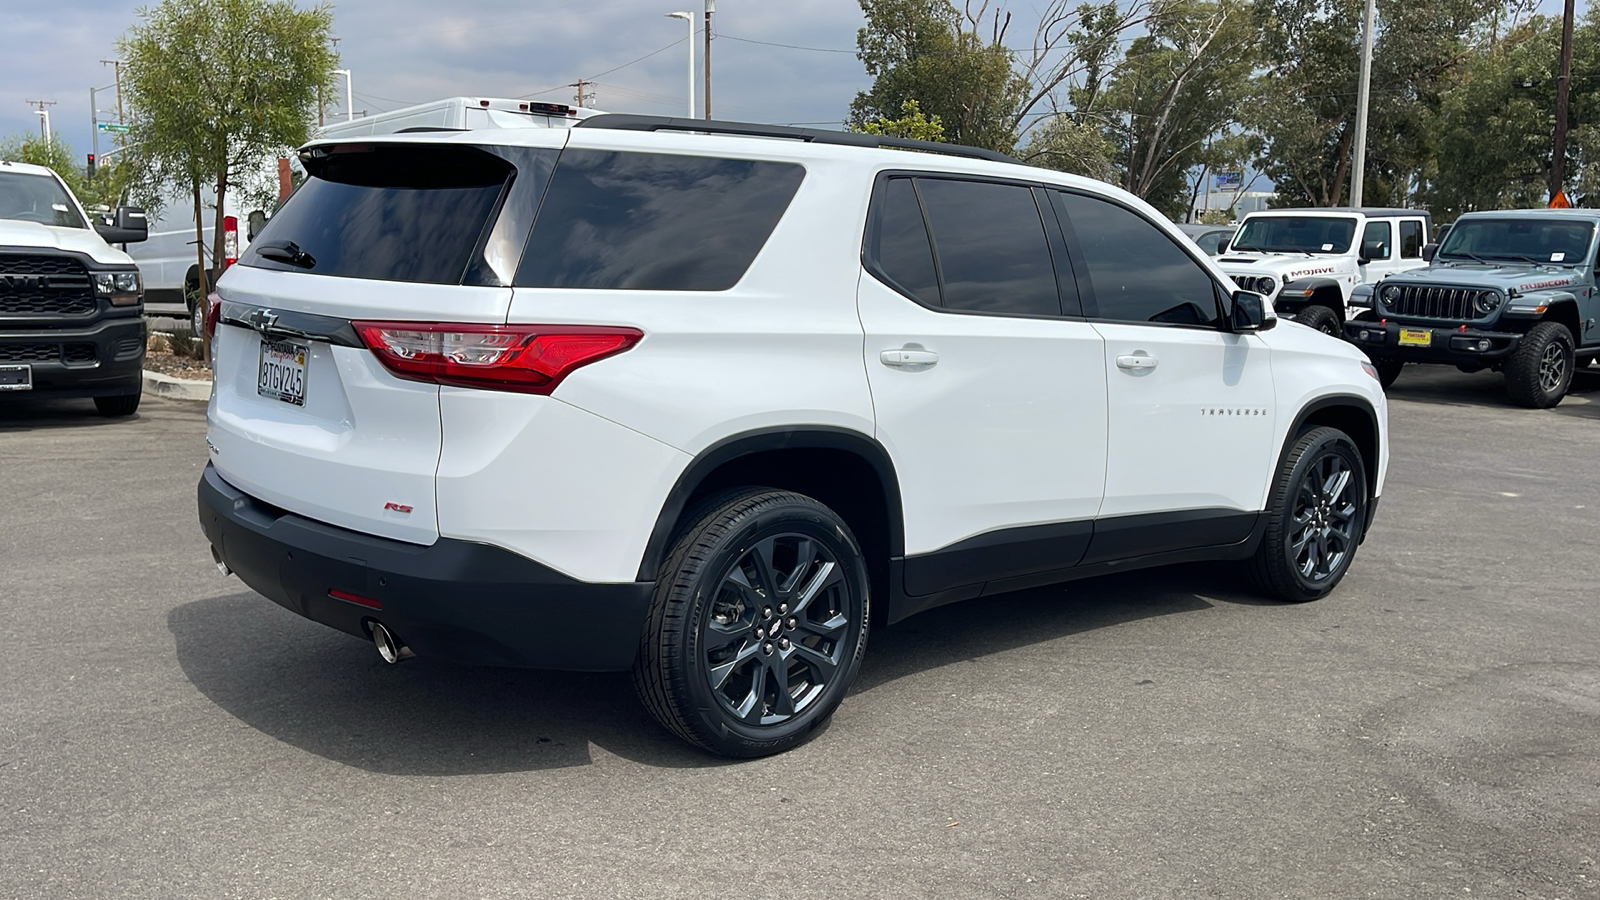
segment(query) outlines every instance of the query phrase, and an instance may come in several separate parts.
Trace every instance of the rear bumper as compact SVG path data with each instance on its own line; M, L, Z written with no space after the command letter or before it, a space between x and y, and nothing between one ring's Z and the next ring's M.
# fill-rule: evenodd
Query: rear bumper
M138 316L110 319L75 328L0 329L0 365L24 364L30 366L33 389L28 391L0 391L0 399L48 394L55 397L74 397L136 394L141 391L145 343L143 320Z
M379 620L420 656L467 664L616 672L630 668L646 623L653 582L591 583L578 581L509 551L474 542L442 539L427 547L371 536L317 522L267 505L232 487L208 464L197 489L202 530L220 557L249 587L297 614L366 640L370 621ZM337 600L331 591L354 598Z
M1344 325L1344 337L1375 359L1389 359L1409 362L1455 364L1492 364L1510 355L1523 337L1521 333L1486 331L1472 328L1448 327L1354 319ZM1400 344L1401 330L1409 332L1429 332L1430 340L1427 346Z

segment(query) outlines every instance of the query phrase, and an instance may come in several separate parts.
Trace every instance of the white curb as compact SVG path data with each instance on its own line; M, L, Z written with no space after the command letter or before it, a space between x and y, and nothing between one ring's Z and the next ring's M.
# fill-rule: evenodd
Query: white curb
M171 399L204 402L209 400L213 382L209 380L201 381L181 379L147 370L143 371L143 391L147 394Z

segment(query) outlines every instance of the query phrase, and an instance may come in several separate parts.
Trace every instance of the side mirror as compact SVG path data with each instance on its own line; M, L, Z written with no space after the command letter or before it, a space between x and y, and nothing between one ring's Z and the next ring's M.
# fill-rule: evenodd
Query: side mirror
M1270 314L1266 298L1261 294L1245 291L1237 291L1232 296L1232 307L1230 319L1231 330L1236 333L1250 333L1268 330L1276 325L1277 319L1275 315Z
M1386 243L1381 241L1366 241L1361 244L1360 253L1364 264L1374 259L1383 259L1388 257L1388 248Z
M263 210L254 210L248 214L247 221L247 241L254 241L259 233L264 229L268 218Z
M1425 262L1431 262L1435 257L1440 246L1436 243L1430 243L1423 246L1421 253Z
M95 224L95 231L108 243L134 243L146 241L148 237L148 223L143 209L129 206L119 206L108 223L99 220Z

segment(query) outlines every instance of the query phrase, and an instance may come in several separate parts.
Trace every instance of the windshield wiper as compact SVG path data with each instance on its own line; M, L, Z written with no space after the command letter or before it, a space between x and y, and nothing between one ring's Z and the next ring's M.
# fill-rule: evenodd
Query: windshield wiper
M257 254L263 258L281 262L306 269L312 269L316 264L315 258L304 252L292 241L285 241L265 244L256 244Z
M1488 260L1483 259L1475 254L1465 251L1458 251L1443 256L1442 258L1448 259L1452 259L1464 256L1484 265L1491 265Z

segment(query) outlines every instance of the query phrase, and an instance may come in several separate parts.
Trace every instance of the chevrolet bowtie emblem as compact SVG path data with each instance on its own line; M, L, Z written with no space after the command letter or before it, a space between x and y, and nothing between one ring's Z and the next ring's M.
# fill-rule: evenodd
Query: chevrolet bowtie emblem
M257 309L248 314L247 321L253 329L263 334L275 326L278 320L278 315L269 309Z

